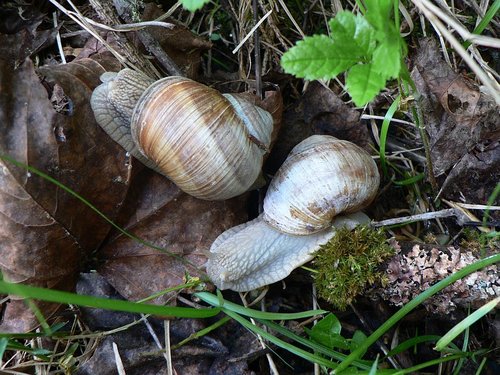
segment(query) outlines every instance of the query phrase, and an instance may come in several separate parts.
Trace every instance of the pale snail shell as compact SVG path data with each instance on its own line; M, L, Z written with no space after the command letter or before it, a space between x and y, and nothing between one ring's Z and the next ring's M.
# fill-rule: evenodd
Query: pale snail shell
M380 178L376 164L367 152L350 142L337 139L333 137L316 135L308 138L294 148L280 169L273 178L264 201L264 212L255 220L230 229L219 236L212 245L207 266L207 272L212 281L221 289L232 289L238 291L247 291L283 279L294 269L312 259L314 252L334 235L333 227L344 226L353 227L358 223L370 221L366 216L358 211L369 205L377 194Z
M269 150L273 128L273 118L268 112L237 95L220 93L213 89L184 77L168 77L152 83L150 79L144 82L141 74L126 69L116 74L103 77L104 83L94 91L91 102L97 122L119 143L141 161L172 180L180 189L200 199L213 200L224 200L241 194L249 189L259 176L265 153ZM130 96L135 102L134 106L130 104Z

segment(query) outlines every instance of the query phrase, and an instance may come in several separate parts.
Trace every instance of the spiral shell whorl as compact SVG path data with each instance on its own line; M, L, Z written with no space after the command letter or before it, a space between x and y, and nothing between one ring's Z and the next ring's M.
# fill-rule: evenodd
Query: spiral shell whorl
M377 167L375 163L367 152L352 143L329 136L317 136L310 137L296 146L273 179L268 190L264 203L264 220L268 223L282 232L299 235L303 235L317 232L328 227L335 216L341 213L349 213L357 211L369 205L376 195L380 179Z
M265 151L269 146L272 129L272 118L269 113L255 106L242 118L230 100L215 90L194 81L181 77L168 77L154 83L144 92L136 106L132 118L132 137L144 155L155 162L160 170L184 191L201 199L227 199L243 193L252 185L259 175ZM248 121L259 122L259 130L255 131L246 126Z

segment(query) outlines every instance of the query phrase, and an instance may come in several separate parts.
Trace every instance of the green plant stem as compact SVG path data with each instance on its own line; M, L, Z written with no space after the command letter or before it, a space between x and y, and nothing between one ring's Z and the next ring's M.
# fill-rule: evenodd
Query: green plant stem
M400 103L401 95L398 95L389 108L385 114L380 133L380 149L379 153L382 170L385 176L387 176L387 164L385 154L386 144L389 126L392 118Z
M434 192L437 190L438 186L434 173L432 159L430 152L430 145L429 141L428 136L425 130L425 126L423 126L423 116L421 112L419 107L412 107L412 111L415 122L419 131L419 133L423 143L427 167L428 175L428 179Z
M441 363L447 362L463 358L464 354L455 354L447 356L428 361L406 369L395 372L393 375L398 375L413 374L417 371L424 368L440 364ZM469 356L470 355L465 355L465 356Z
M10 294L20 296L26 298L31 298L51 302L67 304L72 304L97 308L135 313L153 314L159 316L171 316L189 318L202 318L211 317L217 315L220 310L216 308L210 308L198 309L183 307L172 307L130 302L127 301L96 297L36 287L0 281L0 293Z
M478 261L472 264L467 266L437 283L416 297L404 306L383 324L374 332L355 350L334 370L334 374L338 373L350 366L353 361L359 358L360 354L363 353L385 333L400 320L424 301L451 284L460 279L484 267L500 262L500 254L496 254Z
M324 310L311 310L298 313L274 313L256 310L249 308L224 300L220 300L220 297L207 292L199 292L194 295L207 303L215 307L224 308L242 315L248 316L256 319L277 320L291 320L307 318L323 314L329 312Z
M190 335L190 336L176 344L172 346L170 350L174 350L182 346L191 341L199 338L204 336L205 335L218 328L230 321L232 319L228 316L226 316L216 322L205 328Z

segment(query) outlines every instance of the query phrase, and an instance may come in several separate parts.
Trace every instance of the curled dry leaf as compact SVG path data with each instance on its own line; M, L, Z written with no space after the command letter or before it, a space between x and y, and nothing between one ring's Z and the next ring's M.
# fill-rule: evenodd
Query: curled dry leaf
M125 226L126 230L147 241L165 249L170 253L163 253L123 236L116 237L104 246L99 255L105 261L99 271L116 290L127 299L136 300L148 297L152 294L183 283L186 273L194 277L203 275L203 269L209 248L214 239L225 230L246 220L245 208L247 196L245 195L226 201L205 201L194 198L180 191L171 181L145 168L134 180L123 212L133 212ZM155 302L166 303L172 297L171 293L158 298Z
M64 100L67 104L60 114L56 112L29 59L16 69L9 61L0 61L0 82L2 89L0 100L0 123L4 124L0 140L0 153L42 171L81 194L112 219L115 216L127 190L128 171L126 154L113 142L109 140L95 122L88 102L90 94L98 79L105 69L101 64L90 60L79 65L52 66L39 69L39 74L44 75L46 87L57 87L53 102L61 104ZM108 233L109 226L90 209L78 200L50 182L4 160L0 160L1 167L0 190L0 267L6 279L15 282L23 282L48 288L72 289L83 256L96 248ZM11 296L10 301L4 304L3 318L0 331L25 331L37 323L23 302ZM54 305L40 304L46 317L55 309ZM20 42L13 38L1 41L13 45Z
M455 192L467 190L464 195L476 203L485 203L490 191L478 196L474 190L479 185L474 180L475 169L483 171L485 175L490 174L492 178L487 181L479 181L484 185L494 186L499 178L498 162L500 133L500 120L499 111L492 98L481 92L474 82L465 76L454 72L442 58L437 43L431 39L425 39L421 41L412 75L421 97L419 103L425 126L430 138L431 153L435 175L439 176L452 171L443 185L443 190L450 188ZM496 153L496 157L489 155L480 155L484 152Z

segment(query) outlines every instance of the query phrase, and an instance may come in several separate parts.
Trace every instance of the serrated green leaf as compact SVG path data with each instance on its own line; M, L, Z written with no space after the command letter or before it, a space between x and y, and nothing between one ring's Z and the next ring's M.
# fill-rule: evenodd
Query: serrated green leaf
M374 69L379 73L386 79L391 78L396 78L399 74L401 67L401 58L400 49L398 44L389 40L385 42L378 45L373 54L372 63Z
M375 48L375 30L362 15L355 16L352 12L343 11L338 13L335 18L330 20L329 24L331 32L331 36L336 46L342 46L349 50L351 53L359 58L365 57L369 57Z
M380 31L386 30L387 27L392 18L390 18L392 7L393 9L394 0L365 0L365 2L367 9L365 16L371 25Z
M391 12L394 4L394 0L365 0L366 8L366 12L365 16L368 21L378 31L382 31L386 30L388 25L391 20ZM384 33L378 33L377 36L382 36Z
M211 0L181 0L181 3L184 8L192 12L202 8L205 4L209 2Z
M359 64L352 67L349 71L346 80L346 87L354 102L358 106L362 106L370 101L379 93L381 89L385 87L386 79L378 72L374 68L372 64Z
M329 79L333 78L340 73L346 70L357 62L358 58L351 53L348 48L342 48L331 39L325 35L313 35L315 36L305 37L303 41L298 41L296 45L286 52L281 59L281 65L286 72L295 75L296 77L303 78L310 80L319 79Z

